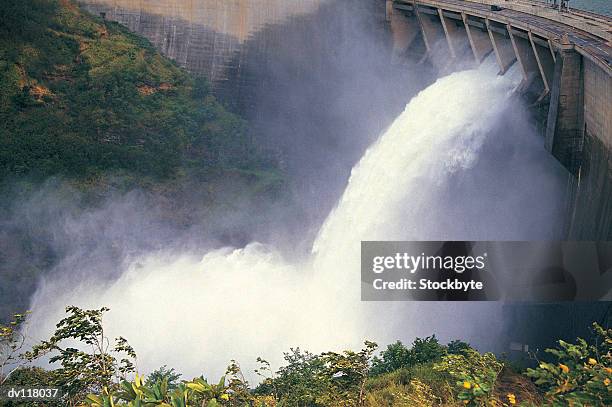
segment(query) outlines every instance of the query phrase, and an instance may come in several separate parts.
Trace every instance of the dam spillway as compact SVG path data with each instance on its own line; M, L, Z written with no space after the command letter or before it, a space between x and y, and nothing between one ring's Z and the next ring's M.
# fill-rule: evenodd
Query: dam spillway
M493 53L503 75L514 63L519 66L523 79L521 91L534 113L547 148L569 172L567 222L568 239L605 240L612 238L612 57L612 20L608 17L580 11L555 9L545 2L521 0L367 0L373 11L372 20L384 18L393 48L395 61L404 59L430 66L443 73L478 64ZM127 0L83 0L84 5L92 12L119 22L150 39L157 48L191 71L206 75L219 95L231 95L239 100L241 110L248 109L253 88L260 78L249 76L249 68L261 61L261 54L283 42L287 32L304 23L299 17L315 13L326 1L276 1L270 0L202 1L158 0L150 2ZM269 28L283 24L284 28L277 31ZM304 61L314 65L320 61Z
M524 1L392 0L386 1L388 21L394 34L395 52L404 57L420 58L439 65L441 60L448 64L441 69L453 69L453 65L471 58L477 65L486 54L494 53L502 74L513 64L518 64L523 75L522 93L535 111L541 112L541 131L545 138L546 147L570 173L567 233L569 239L609 240L612 236L612 163L612 50L612 23L610 18L579 11L553 9L545 3Z

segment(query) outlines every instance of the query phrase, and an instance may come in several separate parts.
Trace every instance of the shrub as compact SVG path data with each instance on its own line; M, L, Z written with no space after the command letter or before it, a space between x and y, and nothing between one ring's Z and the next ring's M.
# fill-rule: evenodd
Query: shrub
M395 343L388 345L386 349L381 352L380 357L374 357L372 362L371 375L378 375L391 372L411 365L411 359L410 350L400 341L395 342Z
M391 372L395 370L420 364L438 361L448 352L446 347L440 344L435 335L424 338L416 338L413 343L410 349L403 345L402 342L398 341L388 346L386 350L382 351L380 357L374 357L372 363L371 374L376 375Z
M70 405L82 401L88 392L107 393L114 387L117 379L135 371L133 362L136 358L136 354L124 338L120 337L116 338L113 346L110 350L110 340L104 333L102 321L104 313L110 309L104 308L92 310L83 310L74 306L69 306L65 309L69 315L60 321L55 332L50 339L34 346L26 355L27 359L34 360L48 354L52 355L48 362L53 363L59 362L61 367L53 371L53 385L62 387L66 394L67 401ZM79 344L82 349L89 349L89 352L73 347L75 342ZM124 358L117 360L116 355L121 353L126 354Z
M145 381L146 386L150 386L159 383L165 380L169 389L173 390L173 389L177 388L181 374L176 372L174 368L168 368L166 364L151 373L147 377Z
M307 351L303 351L298 348L293 348L289 350L291 351L284 354L284 359L288 364L279 369L274 375L267 377L255 390L255 394L267 395L272 396L279 400L279 404L285 406L319 406L317 399L322 398L325 392L327 384L325 378L325 366L324 361L319 355L315 355ZM258 373L263 374L263 370L270 372L269 364L266 361L259 359L265 369L259 368Z
M533 379L537 385L544 389L547 401L556 406L607 406L612 405L612 329L605 329L597 324L593 324L593 328L596 338L593 344L588 344L584 339L578 338L574 345L560 340L557 348L545 350L556 358L556 363L540 363L536 369L527 369L527 375Z
M361 351L357 352L347 350L342 353L328 352L321 355L324 366L323 374L326 385L326 391L316 400L321 404L326 406L331 405L337 406L352 407L362 406L364 402L365 390L365 386L368 376L372 355L378 344L366 340L365 346Z
M434 366L434 371L446 373L455 381L455 391L457 398L463 401L467 406L483 406L489 403L496 380L503 367L502 363L498 361L492 353L481 354L472 349L470 349L460 354L453 354L444 356L441 361Z

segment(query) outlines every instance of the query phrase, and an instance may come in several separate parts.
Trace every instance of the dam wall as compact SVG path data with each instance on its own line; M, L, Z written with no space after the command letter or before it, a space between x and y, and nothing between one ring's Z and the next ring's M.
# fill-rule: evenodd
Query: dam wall
M460 67L479 64L489 54L494 53L501 75L517 63L523 78L519 92L531 108L535 121L545 139L546 147L570 173L568 185L567 238L581 240L612 240L612 18L584 12L554 9L541 2L522 0L386 0L387 19L393 33L395 58L415 59L430 65L440 73L449 72Z
M206 76L210 81L215 89L224 89L228 80L228 73L239 63L245 60L245 44L258 32L269 26L285 23L294 17L314 13L324 0L133 0L80 0L79 4L93 14L123 24L131 30L149 39L154 46L164 54L192 72Z

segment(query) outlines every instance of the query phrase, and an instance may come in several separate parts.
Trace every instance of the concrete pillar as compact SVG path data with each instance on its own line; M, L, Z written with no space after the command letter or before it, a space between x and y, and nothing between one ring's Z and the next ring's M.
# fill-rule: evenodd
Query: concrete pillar
M551 39L549 38L547 41L549 45L549 48L550 52L553 62L556 62L556 55L554 46Z
M458 54L457 44L455 44L456 40L457 34L456 26L448 21L444 16L442 9L438 8L438 13L440 20L451 55L453 58L457 58Z
M385 9L386 15L386 21L389 22L391 21L391 17L393 13L393 0L386 0L386 11Z
M418 22L420 26L427 51L428 57L436 62L448 57L451 52L446 41L444 30L439 21L435 21L427 15L420 12L418 5L415 1L414 6Z
M415 17L410 17L398 11L393 11L389 18L393 41L393 51L394 55L399 55L407 51L408 49L419 35L419 25Z
M539 74L538 65L530 41L517 35L513 32L513 28L507 24L507 28L515 54L523 75L525 87L529 87L534 81L538 81L541 88L543 88Z
M452 56L463 61L470 49L468 37L463 24L458 25L457 22L461 22L463 21L445 16L443 10L439 9L438 10L440 18L447 40Z
M479 64L483 61L488 54L493 51L493 47L489 35L477 28L470 27L469 20L466 14L462 12L462 17L472 53L473 53L476 63Z
M500 74L504 74L516 60L516 55L511 42L509 38L495 29L488 18L485 20L491 42L493 47L500 70Z
M529 39L532 49L534 55L537 63L538 69L540 73L544 87L544 91L539 99L542 99L550 90L550 80L552 79L552 75L549 74L545 68L544 64L545 60L545 55L549 55L544 53L541 57L537 46L536 46L533 35L531 31L529 31L528 34ZM552 64L548 66L553 66ZM547 69L550 70L550 68Z
M582 56L573 50L562 49L556 58L553 80L551 88L545 143L546 147L572 174L577 175L581 165L581 156L583 145L584 113L583 103L584 99L584 87L582 71Z

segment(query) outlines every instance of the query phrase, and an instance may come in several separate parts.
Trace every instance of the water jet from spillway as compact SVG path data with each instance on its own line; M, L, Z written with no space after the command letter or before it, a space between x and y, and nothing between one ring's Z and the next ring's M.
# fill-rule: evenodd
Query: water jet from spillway
M299 263L282 257L275 249L256 243L240 248L222 248L199 258L192 253L156 252L132 261L117 281L103 282L86 273L88 266L63 270L64 279L43 280L31 303L33 312L29 335L39 340L48 337L67 304L88 308L108 306L111 310L105 319L110 336L125 336L138 353L140 373L146 373L166 363L189 377L204 374L208 377L219 377L230 359L238 359L249 372L259 355L279 366L283 352L296 345L314 352L358 346L366 337L382 343L436 333L440 338L461 337L476 344L475 333L485 331L492 337L501 325L494 304L465 304L461 306L442 304L392 303L368 303L360 302L359 244L361 240L484 239L531 239L553 237L560 214L562 182L553 159L545 153L540 139L519 123L522 113L511 93L516 84L508 77L499 77L489 65L476 70L459 72L440 79L411 100L406 109L354 167L345 192L321 228L308 261Z

